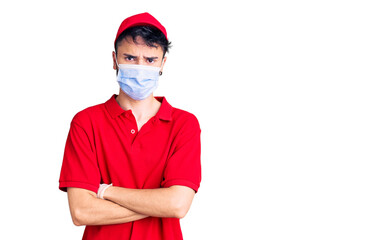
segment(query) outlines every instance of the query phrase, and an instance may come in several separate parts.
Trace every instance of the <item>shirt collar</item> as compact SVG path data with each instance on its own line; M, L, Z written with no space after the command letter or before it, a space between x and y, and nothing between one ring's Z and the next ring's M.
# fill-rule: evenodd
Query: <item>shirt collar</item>
M159 119L167 121L171 121L172 119L172 111L173 107L168 103L165 97L155 97L155 99L162 103L156 115ZM120 107L116 100L117 95L115 93L109 100L105 102L105 106L112 118L116 118L117 117L126 111Z
M161 104L160 108L157 113L156 115L159 119L167 121L171 121L172 119L172 112L173 108L167 101L165 97L155 97Z

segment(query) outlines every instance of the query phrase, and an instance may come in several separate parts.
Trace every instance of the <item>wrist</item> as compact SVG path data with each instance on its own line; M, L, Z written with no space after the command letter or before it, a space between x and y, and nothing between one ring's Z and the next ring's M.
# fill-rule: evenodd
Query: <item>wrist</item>
M97 197L104 200L106 199L107 190L111 188L112 186L112 184L101 184L98 190Z
M104 199L106 200L110 200L112 195L112 193L115 187L113 186L111 186L107 188L104 193Z

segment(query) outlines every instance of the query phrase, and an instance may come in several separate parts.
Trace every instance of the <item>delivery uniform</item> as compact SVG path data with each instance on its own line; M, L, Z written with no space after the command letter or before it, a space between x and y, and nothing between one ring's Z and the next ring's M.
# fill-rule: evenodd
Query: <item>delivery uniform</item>
M138 189L146 189L167 188L174 185L186 186L197 192L201 182L200 141L200 126L195 116L188 112L172 107L164 97L155 97L161 104L160 111L138 130L136 120L131 110L124 111L116 101L114 94L107 102L86 109L76 114L71 123L69 134L66 143L64 157L60 177L59 188L64 191L69 187L81 188L97 192L101 183L112 184L119 187ZM83 239L104 240L128 240L151 239L156 240L163 239L167 240L182 239L182 235L179 220L175 218L163 218L150 217L136 221L122 224L96 226L86 226Z

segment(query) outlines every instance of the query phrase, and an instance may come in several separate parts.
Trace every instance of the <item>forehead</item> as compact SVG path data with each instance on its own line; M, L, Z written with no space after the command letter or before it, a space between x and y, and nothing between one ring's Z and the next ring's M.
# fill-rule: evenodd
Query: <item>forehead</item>
M138 36L137 36L134 41L132 36L129 35L125 37L119 42L118 43L118 47L117 51L120 52L135 52L141 51L146 52L159 54L163 54L163 50L161 46L157 44L153 44L156 46L149 46L142 37Z

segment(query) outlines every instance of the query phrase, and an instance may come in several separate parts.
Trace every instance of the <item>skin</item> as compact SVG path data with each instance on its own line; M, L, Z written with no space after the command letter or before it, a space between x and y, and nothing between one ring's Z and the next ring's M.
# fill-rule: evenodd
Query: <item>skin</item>
M112 186L105 191L104 200L97 198L96 193L85 189L77 188L68 188L68 200L72 219L75 225L106 225L123 223L140 220L149 216L156 217L184 218L190 207L195 194L193 189L183 186L172 186L168 188L148 189L130 189ZM117 59L119 64L136 64L159 67L163 70L166 59L163 55L163 51L161 47L150 47L146 45L142 38L138 37L135 42L130 36L121 41L118 46L116 59L115 52L112 53L113 61L113 69L117 71ZM151 117L155 116L160 107L161 103L154 98L152 94L145 99L138 101L131 98L121 90L116 100L123 110L131 110L136 119L139 130Z
M117 56L116 56L114 51L112 52L113 64L113 69L117 70L117 60L119 64L134 64L157 67L161 67L161 73L167 58L163 56L163 50L160 46L152 47L147 46L141 37L137 37L135 42L130 35L118 43ZM160 107L161 103L155 99L152 94L145 99L138 101L131 98L120 89L119 95L116 99L120 106L125 110L131 109L137 121L138 130L152 117L156 115Z

